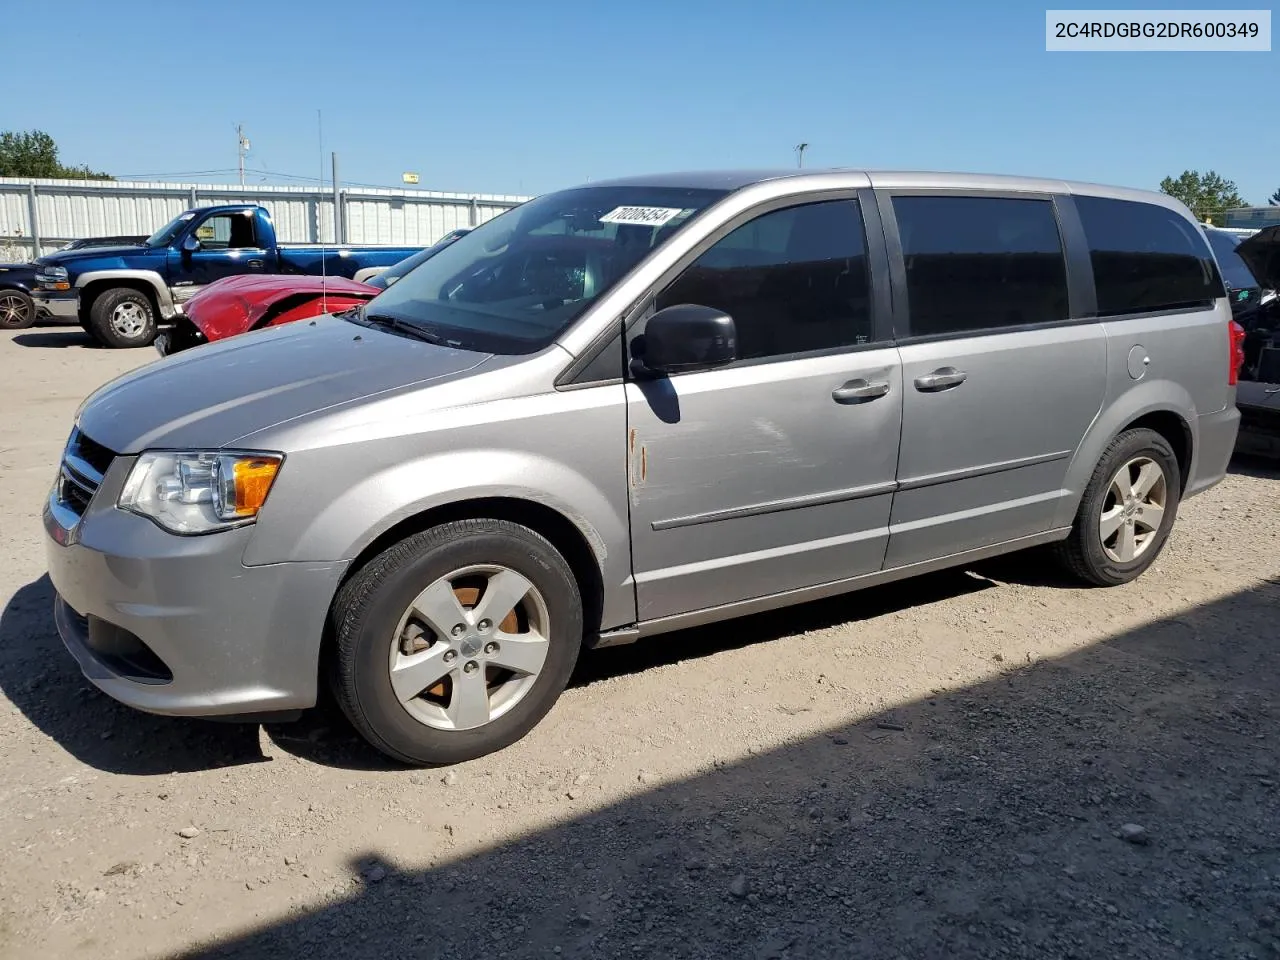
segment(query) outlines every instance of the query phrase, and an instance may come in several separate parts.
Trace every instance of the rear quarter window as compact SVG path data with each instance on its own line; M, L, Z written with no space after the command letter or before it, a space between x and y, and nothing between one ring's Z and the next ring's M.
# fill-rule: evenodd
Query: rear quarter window
M1106 316L1205 306L1225 293L1222 280L1205 237L1198 227L1174 211L1152 203L1083 196L1074 198L1089 248L1097 299L1098 315Z

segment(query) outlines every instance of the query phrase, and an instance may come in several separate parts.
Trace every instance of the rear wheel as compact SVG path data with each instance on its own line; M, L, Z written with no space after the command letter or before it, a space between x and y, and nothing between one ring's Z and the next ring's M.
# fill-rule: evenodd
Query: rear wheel
M354 726L376 748L400 761L417 764L444 764L468 760L499 750L522 738L545 716L565 688L581 648L583 620L579 591L567 563L549 542L530 529L505 521L478 519L450 523L409 537L375 557L343 585L332 612L336 651L331 665L336 697Z
M130 288L116 288L105 291L94 300L89 310L89 326L91 335L109 347L122 348L147 346L153 342L157 332L156 311L148 297L140 291Z
M35 322L35 308L31 297L22 290L12 289L0 290L0 328L7 329L27 329Z
M1086 582L1103 586L1119 585L1136 579L1153 563L1163 549L1176 517L1181 492L1179 464L1167 440L1153 430L1141 428L1124 432L1112 442L1102 456L1083 497L1069 538L1060 545L1059 555L1067 569Z

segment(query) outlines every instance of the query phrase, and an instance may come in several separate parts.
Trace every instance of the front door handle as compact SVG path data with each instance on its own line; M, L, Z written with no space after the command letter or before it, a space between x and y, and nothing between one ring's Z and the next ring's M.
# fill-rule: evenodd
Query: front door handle
M252 270L262 269L264 261L260 259L252 259L247 261L247 266Z
M914 383L917 390L923 392L936 392L952 388L961 384L967 379L967 374L952 367L942 367L928 374L915 378Z
M847 382L833 391L832 397L835 402L842 404L851 404L865 402L884 396L889 392L890 386L889 382L869 381L862 379L855 379Z

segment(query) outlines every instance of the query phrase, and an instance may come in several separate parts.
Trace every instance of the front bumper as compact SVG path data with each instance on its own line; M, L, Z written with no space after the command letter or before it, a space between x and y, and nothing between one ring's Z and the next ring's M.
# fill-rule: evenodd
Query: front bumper
M192 716L241 716L295 711L315 705L322 630L344 563L284 563L248 567L240 561L253 532L252 526L205 536L183 537L170 534L149 521L112 507L134 457L120 457L112 465L81 519L76 519L52 497L44 511L48 570L57 594L54 615L61 638L89 681L118 701L150 713Z
M74 321L78 319L79 307L79 300L78 291L59 292L42 290L32 291L32 298L38 310L56 319Z

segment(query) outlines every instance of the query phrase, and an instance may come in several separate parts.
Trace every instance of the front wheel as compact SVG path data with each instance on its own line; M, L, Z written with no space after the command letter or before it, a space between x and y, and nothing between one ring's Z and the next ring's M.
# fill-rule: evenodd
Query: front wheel
M376 748L399 761L415 764L450 764L476 758L503 748L522 738L547 714L566 686L581 648L583 625L581 597L568 564L549 542L530 529L505 521L478 519L450 523L416 534L387 549L361 568L340 590L331 614L336 646L330 667L338 702L357 730Z
M1139 577L1158 557L1174 524L1181 493L1181 477L1178 462L1167 440L1157 432L1140 427L1120 434L1106 449L1085 491L1071 533L1060 546L1059 554L1067 569L1082 580L1095 585L1106 586L1125 584Z
M0 290L0 328L7 329L25 329L31 327L35 320L35 308L31 297L23 291L16 289Z
M158 326L155 309L148 297L140 291L130 288L115 288L104 292L94 300L89 311L90 334L107 346L115 348L143 347L151 344L156 336Z

